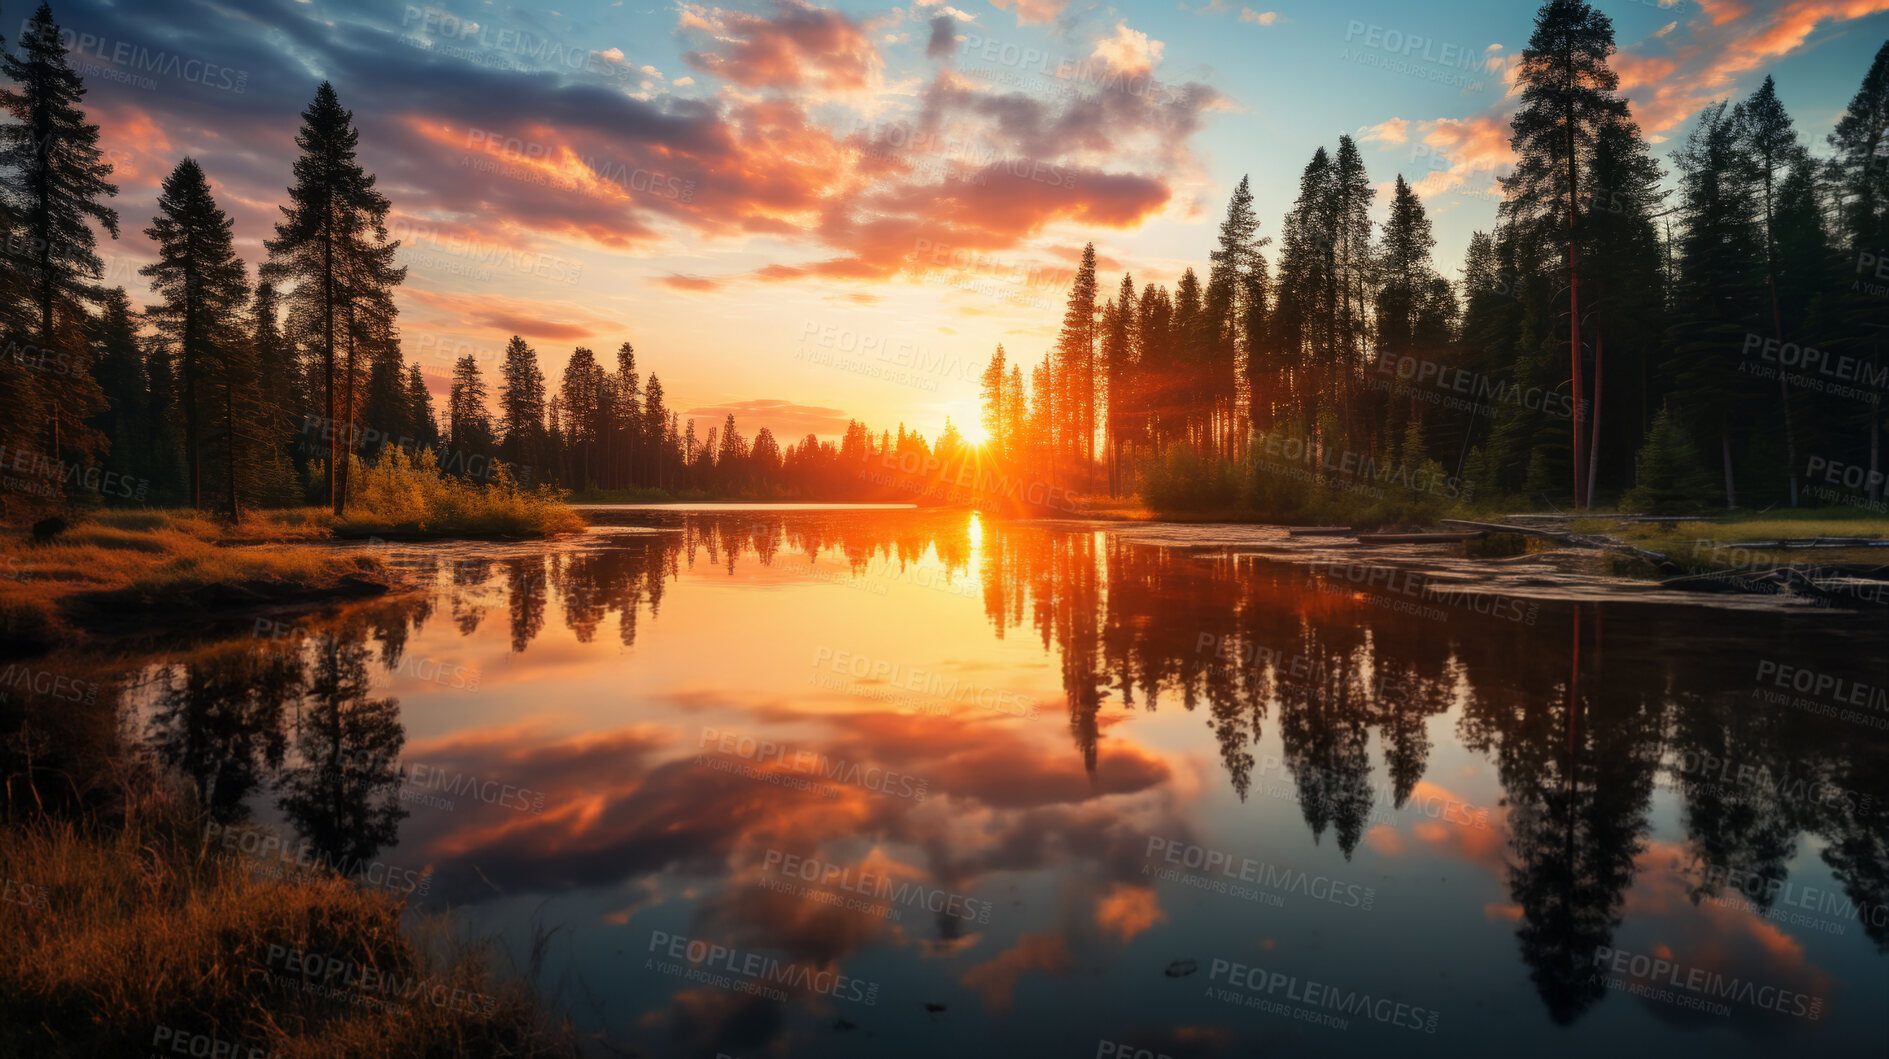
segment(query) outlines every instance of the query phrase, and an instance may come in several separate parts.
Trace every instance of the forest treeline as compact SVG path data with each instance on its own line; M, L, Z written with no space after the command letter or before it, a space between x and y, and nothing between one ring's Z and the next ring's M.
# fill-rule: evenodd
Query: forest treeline
M85 85L68 63L61 28L42 4L12 50L0 43L0 103L13 120L0 125L0 322L9 337L0 384L0 515L11 521L49 508L106 501L189 505L239 516L246 507L322 503L342 514L350 495L349 464L430 454L438 472L475 482L509 480L603 489L659 489L675 494L910 497L920 490L898 463L921 466L961 445L949 425L933 445L903 430L873 434L856 422L836 444L810 436L783 445L765 428L745 438L732 417L702 434L667 406L659 376L642 377L628 341L607 365L589 348L577 347L558 381L548 380L531 345L514 336L492 381L472 354L457 358L444 407L437 410L419 364L404 357L394 295L407 276L387 224L392 205L357 158L359 133L332 84L322 83L302 116L287 194L254 277L234 249L233 223L212 194L211 177L194 158L182 157L163 182L155 215L142 234L156 244L157 260L140 270L154 298L140 309L122 285L107 288L96 233L121 236L111 167L83 107Z
M1079 493L1139 494L1157 508L1241 506L1277 518L1305 511L1319 494L1392 484L1445 498L1584 505L1608 498L1653 510L1702 504L1753 506L1825 499L1829 467L1851 469L1870 503L1881 501L1883 331L1889 316L1889 44L1883 47L1819 157L1811 155L1767 80L1750 98L1708 106L1680 152L1672 190L1618 91L1611 20L1579 0L1549 0L1521 57L1512 143L1517 156L1493 230L1473 236L1459 283L1438 272L1425 204L1400 174L1383 226L1369 216L1377 193L1351 136L1312 155L1277 240L1263 235L1246 180L1235 189L1204 279L1191 268L1173 285L1099 287L1093 245L1084 252L1053 349L1028 369L1000 346L982 377L984 444L968 445L949 422L935 439L852 423L838 442L743 434L732 416L700 433L667 405L660 377L642 374L629 341L606 353L579 346L553 381L526 340L514 335L489 380L476 355L457 359L442 409L403 350L394 293L406 278L387 224L392 205L357 158L358 131L333 86L323 82L302 114L286 194L253 279L200 163L179 158L142 233L156 245L145 306L105 282L96 233L121 236L112 175L49 6L41 5L11 50L0 41L0 229L0 319L10 346L0 362L0 515L102 500L184 504L239 515L247 505L348 504L350 463L429 451L440 472L476 481L523 480L582 490L659 490L668 495L1013 502L1075 510Z
M1521 102L1511 124L1515 169L1502 179L1498 223L1472 236L1459 283L1439 274L1426 206L1398 174L1384 225L1370 219L1376 191L1350 135L1310 158L1277 241L1262 235L1245 179L1234 192L1204 279L1190 267L1171 289L1124 275L1115 288L1099 289L1093 245L1084 252L1054 349L1027 370L1000 346L983 374L983 424L997 454L1027 475L1070 478L1157 500L1157 507L1244 505L1274 517L1302 509L1317 492L1385 482L1466 499L1586 506L1605 498L1654 509L1700 505L1755 506L1829 499L1833 467L1843 496L1882 501L1882 397L1889 389L1883 330L1889 325L1889 44L1885 44L1828 140L1829 157L1812 156L1768 79L1747 99L1710 104L1675 157L1675 187L1669 190L1608 64L1616 46L1610 18L1577 0L1542 5L1515 81Z

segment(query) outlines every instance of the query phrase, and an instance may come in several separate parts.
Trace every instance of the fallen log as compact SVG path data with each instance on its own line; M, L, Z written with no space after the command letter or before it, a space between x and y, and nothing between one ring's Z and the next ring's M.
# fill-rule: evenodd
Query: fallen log
M1559 542L1570 542L1581 539L1581 535L1563 531L1530 528L1499 523L1489 523L1455 519L1439 519L1440 524L1473 527L1486 532L1509 533L1542 538Z
M1357 535L1357 541L1364 545L1455 543L1483 537L1487 534L1482 531L1470 532L1363 534Z

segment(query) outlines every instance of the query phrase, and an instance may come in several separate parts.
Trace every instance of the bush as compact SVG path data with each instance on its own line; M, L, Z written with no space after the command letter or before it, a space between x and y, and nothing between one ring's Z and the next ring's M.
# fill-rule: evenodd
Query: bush
M354 537L427 538L438 537L537 537L581 530L584 524L551 487L528 488L517 483L503 465L497 465L493 479L485 484L439 473L435 455L430 449L411 455L389 448L372 466L350 456L348 508L335 524L336 535Z
M1145 462L1141 474L1141 498L1150 509L1161 515L1189 515L1290 524L1340 524L1366 528L1400 525L1425 525L1462 508L1473 499L1466 484L1457 482L1441 464L1425 455L1418 427L1414 426L1402 445L1405 457L1357 467L1352 473L1329 469L1313 458L1270 454L1262 443L1253 444L1244 463L1203 457L1189 446L1177 445Z
M1713 493L1710 479L1701 466L1701 457L1693 440L1663 405L1638 456L1636 486L1622 497L1621 506L1624 510L1651 515L1673 515L1688 514L1701 509Z
M1233 463L1204 457L1190 445L1178 444L1149 459L1141 468L1141 497L1155 511L1199 511L1231 508L1241 500L1241 477L1238 467Z

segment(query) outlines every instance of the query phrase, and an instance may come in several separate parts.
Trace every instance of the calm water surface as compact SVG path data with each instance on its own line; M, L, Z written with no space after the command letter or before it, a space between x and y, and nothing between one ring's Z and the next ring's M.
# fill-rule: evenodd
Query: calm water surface
M1889 679L1884 620L1822 611L1762 612L1516 597L1417 599L1393 578L1359 584L1324 570L1202 549L1149 546L1119 527L999 523L959 511L593 510L590 535L552 544L394 548L428 587L422 593L204 642L142 672L129 714L139 739L199 785L223 821L303 838L376 879L425 879L410 898L525 952L548 932L540 978L607 1054L698 1056L1456 1056L1500 1045L1532 1056L1881 1055L1889 1032Z

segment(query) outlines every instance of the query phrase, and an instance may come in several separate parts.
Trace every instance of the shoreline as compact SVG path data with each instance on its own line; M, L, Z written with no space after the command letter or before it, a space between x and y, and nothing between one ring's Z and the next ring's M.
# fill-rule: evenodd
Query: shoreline
M413 542L550 540L574 531L582 520L566 509L544 517L544 532L531 536L479 531L469 524L456 533L407 533L381 526L379 534L360 531L361 514L339 525L325 510L310 507L256 511L234 526L206 513L180 509L107 509L85 512L42 540L20 525L0 529L0 657L29 657L181 621L214 624L382 597L413 587L408 580L379 557L348 546L364 541Z
M170 623L221 625L398 594L414 586L378 556L359 553L360 542L436 545L452 542L515 543L558 540L564 532L527 536L499 533L368 533L334 530L323 512L292 509L259 513L234 528L191 513L127 510L94 513L47 544L25 540L18 529L0 544L0 575L15 586L0 607L0 632L6 633L5 657L29 657ZM1528 534L1540 526L1581 538L1581 551L1511 544L1504 555L1475 555L1479 549L1343 545L1320 554L1429 568L1470 566L1492 576L1532 555L1612 561L1605 578L1653 588L1691 579L1689 595L1778 594L1818 578L1860 579L1878 606L1889 596L1889 547L1765 547L1818 536L1883 540L1889 519L1825 509L1797 512L1744 512L1656 522L1611 513L1557 514L1515 529ZM1158 532L1162 526L1190 531L1190 548L1239 548L1253 542L1253 532L1293 529L1289 522L1224 517L1222 512L1158 514L1132 501L1075 513L1021 513L966 506L947 509L881 502L684 500L659 503L579 503L566 508L571 517L593 526L585 514L617 511L697 513L905 512L930 514L950 510L1007 520L1085 523ZM1206 532L1217 525L1240 530L1217 538ZM1430 522L1398 529L1450 529ZM1492 521L1484 538L1502 537ZM1519 517L1515 514L1482 516L1491 520Z

